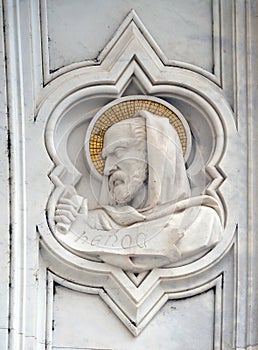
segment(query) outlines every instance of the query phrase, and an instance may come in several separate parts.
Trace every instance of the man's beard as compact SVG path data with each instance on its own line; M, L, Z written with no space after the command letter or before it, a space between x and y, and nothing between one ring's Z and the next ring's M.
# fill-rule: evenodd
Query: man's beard
M110 205L116 205L121 206L129 204L133 200L140 189L144 184L146 177L146 169L144 168L137 171L137 173L132 175L128 175L120 170L115 171L109 178L108 185L109 185L109 189Z

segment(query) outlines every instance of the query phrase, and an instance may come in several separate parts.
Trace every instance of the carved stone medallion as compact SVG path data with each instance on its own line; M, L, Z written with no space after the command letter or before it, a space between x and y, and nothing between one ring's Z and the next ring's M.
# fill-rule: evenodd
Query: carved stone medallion
M226 151L225 134L233 130L232 112L222 95L220 89L201 72L166 63L157 45L153 43L141 26L139 19L132 12L121 30L105 50L105 54L97 67L82 67L68 72L52 81L48 88L47 98L40 108L38 121L44 121L48 117L45 134L46 147L49 166L47 176L51 179L46 213L38 225L41 238L42 253L51 271L50 278L73 289L98 294L134 335L138 335L150 320L169 298L179 298L194 295L213 288L220 288L221 276L214 273L211 278L210 267L217 263L231 244L235 226L234 215L228 212L227 203L231 189L221 186L227 176L221 162ZM194 277L205 271L202 280ZM218 292L215 297L219 306L220 301Z
M192 195L184 158L188 159L190 152L191 136L188 124L180 112L166 102L156 98L136 96L116 100L103 107L92 120L88 128L85 141L86 160L90 173L88 185L96 199L96 207L88 206L88 198L79 194L75 186L66 186L56 202L54 233L57 239L71 251L87 259L107 263L121 268L126 271L137 272L147 271L157 267L178 266L197 259L214 247L222 236L222 218L218 203L213 197L206 195ZM91 176L100 181L100 188L95 189Z

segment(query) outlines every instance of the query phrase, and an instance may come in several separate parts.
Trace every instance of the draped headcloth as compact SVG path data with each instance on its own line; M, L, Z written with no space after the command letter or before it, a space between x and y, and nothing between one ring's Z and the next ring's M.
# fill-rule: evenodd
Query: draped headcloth
M157 205L164 204L170 202L174 202L190 197L190 187L186 172L182 149L180 141L177 132L172 126L167 118L154 115L147 111L143 110L136 113L134 117L141 117L145 119L146 131L148 174L148 189L147 200L142 211L151 209Z

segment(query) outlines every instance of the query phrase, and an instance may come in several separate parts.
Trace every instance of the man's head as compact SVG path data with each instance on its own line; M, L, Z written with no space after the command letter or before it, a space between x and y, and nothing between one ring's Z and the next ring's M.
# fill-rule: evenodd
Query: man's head
M141 207L144 203L146 195L145 185L147 180L148 165L147 160L146 130L145 123L145 119L141 117L134 117L136 118L127 119L115 124L107 130L105 134L102 155L105 160L104 176L108 176L108 182L110 198L110 204L114 204L122 206L130 204L136 208Z

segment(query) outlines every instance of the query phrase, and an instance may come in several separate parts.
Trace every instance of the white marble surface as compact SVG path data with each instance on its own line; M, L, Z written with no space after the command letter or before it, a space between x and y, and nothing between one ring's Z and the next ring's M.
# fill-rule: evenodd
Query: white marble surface
M185 163L191 155L193 166L203 168L203 160L198 156L202 145L197 143L191 148L191 134L185 117L171 105L167 104L170 113L176 113L176 117L181 129L176 129L167 117L161 117L165 107L163 100L150 99L142 101L159 107L155 114L145 110L140 110L132 115L127 113L126 107L121 118L129 118L115 123L105 132L101 154L104 164L103 174L98 172L88 145L93 136L94 126L101 122L101 118L107 113L113 117L117 116L112 108L123 108L125 102L136 107L142 100L140 95L133 98L117 99L100 110L89 125L85 139L88 168L92 169L85 186L91 189L93 194L97 193L98 187L91 182L91 177L96 177L101 180L101 193L96 196L97 204L92 210L88 209L89 198L80 196L76 189L76 185L63 186L61 179L56 191L61 191L55 207L55 226L54 233L57 239L78 255L91 258L134 272L147 271L156 267L181 266L202 257L223 238L223 211L215 197L202 194L206 187L204 183L202 192L190 187L191 171L186 169ZM183 151L183 138L180 142L180 130L184 130L187 148L185 157ZM71 148L69 136L67 140L68 146L60 150L63 159L67 159L66 149ZM56 144L61 144L63 136L56 132ZM63 130L63 134L70 133L69 125ZM70 159L73 165L78 159ZM67 165L64 161L63 165L66 170ZM72 114L73 120L78 116Z
M53 336L53 348L56 349L68 347L74 349L78 348L87 349L134 350L153 349L166 350L170 349L177 350L187 349L196 350L213 350L213 338L209 335L213 333L214 321L214 294L212 290L201 295L183 300L168 301L155 317L150 322L140 336L136 338L126 330L122 324L98 296L87 295L82 293L69 290L57 285L54 300L53 323L54 327Z
M87 59L95 59L111 38L130 10L134 9L160 46L168 59L181 61L194 64L211 72L213 63L212 42L212 1L194 0L165 0L161 1L157 0L150 2L146 0L140 0L122 1L118 0L112 1L98 0L97 9L94 2L78 0L72 2L68 0L47 0L49 48L50 56L50 69L55 69L76 62ZM190 41L192 45L183 45L186 40ZM64 32L67 40L62 40ZM188 10L191 16L187 16Z
M0 74L1 78L0 87L0 112L1 116L0 123L0 138L1 142L0 153L0 199L1 207L0 224L1 228L0 247L0 259L1 263L0 268L0 348L6 349L8 343L9 303L9 273L10 261L9 257L10 252L9 241L9 191L8 187L9 175L9 166L8 155L10 151L10 145L8 145L8 136L7 127L8 123L7 116L7 111L5 86L6 82L4 58L3 35L3 18L0 16L0 53L1 51L0 60ZM0 6L0 11L2 11L3 5L2 3Z
M0 348L4 350L39 350L89 348L124 350L149 348L202 350L257 350L258 339L257 284L258 249L257 242L257 117L257 1L155 1L151 7L149 1L129 1L7 0L1 13L5 39L1 39L1 76L7 75L6 88L1 80L1 113L5 113L5 92L7 91L9 117L8 125L1 117L1 187L0 196L2 200L0 254ZM60 177L66 183L86 170L80 161L85 156L76 145L83 142L88 123L98 108L121 96L135 93L151 95L163 98L179 108L186 117L197 141L203 140L202 154L209 174L207 183L212 179L209 189L212 194L217 193L226 209L224 218L227 225L223 239L209 254L191 264L171 269L155 269L149 274L138 277L127 275L116 267L86 261L61 245L51 233L51 204L48 199L56 185L52 171L58 163L58 176L63 171L62 164L69 164L68 171ZM91 61L110 39L121 23L122 25L99 62ZM83 179L78 185L78 192L88 198L87 188L83 193L87 181ZM71 143L66 143L65 127L72 124ZM6 153L7 127L11 146L11 154ZM165 57L184 61L175 66L166 61ZM58 158L54 152L68 145L68 150ZM55 132L59 136L46 146L45 140L51 138ZM75 169L71 165L71 159L79 156ZM197 169L196 186L201 190L198 173L201 169ZM140 17L129 12L133 6ZM48 71L71 63L55 72ZM46 2L49 17L43 10ZM45 136L47 121L51 121ZM145 318L150 324L142 324ZM90 288L95 295L87 293ZM212 43L212 21L214 38Z

